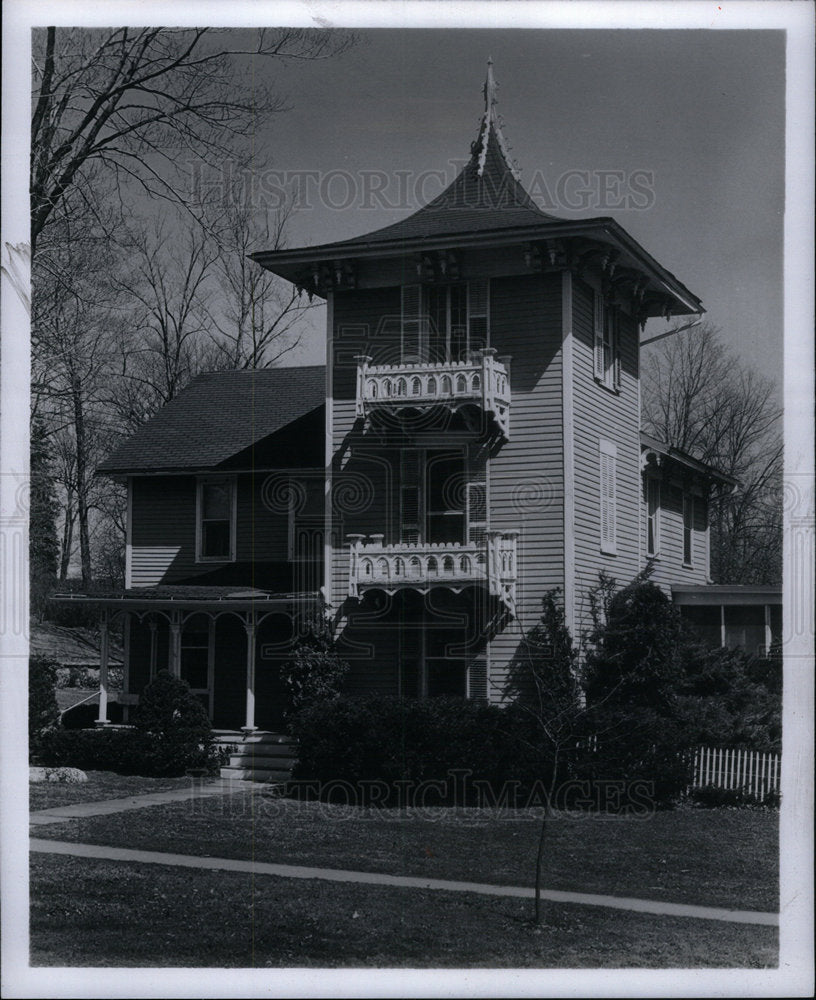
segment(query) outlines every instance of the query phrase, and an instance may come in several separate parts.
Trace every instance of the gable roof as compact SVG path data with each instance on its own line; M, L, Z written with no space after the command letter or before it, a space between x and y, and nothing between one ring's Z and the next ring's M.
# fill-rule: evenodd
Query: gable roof
M323 405L325 401L325 367L309 366L206 373L200 375L97 467L97 473L111 474L212 469Z

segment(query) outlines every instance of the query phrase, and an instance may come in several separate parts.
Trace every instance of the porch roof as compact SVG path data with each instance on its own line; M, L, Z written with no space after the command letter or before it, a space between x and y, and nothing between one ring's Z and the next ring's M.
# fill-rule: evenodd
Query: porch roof
M709 584L707 585L684 585L671 587L673 602L678 605L737 606L782 604L782 586L767 585Z
M244 587L177 585L163 585L150 588L115 589L88 594L54 594L51 599L58 603L92 605L105 608L140 609L167 607L178 609L217 607L238 610L249 610L276 605L285 606L298 602L318 602L321 598L319 591L282 593L273 593L249 586Z
M733 487L738 485L738 480L720 471L714 467L695 458L681 450L658 440L641 431L640 438L642 451L651 451L670 459L687 468L723 485Z

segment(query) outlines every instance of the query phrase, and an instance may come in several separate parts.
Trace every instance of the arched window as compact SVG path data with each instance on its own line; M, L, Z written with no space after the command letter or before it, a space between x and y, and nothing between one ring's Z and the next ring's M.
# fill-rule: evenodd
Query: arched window
M441 384L443 394L450 394L452 391L452 385L451 380L449 376L445 375L442 379Z
M421 382L418 377L414 377L411 382L411 394L415 396L421 394Z
M432 376L428 379L427 386L427 395L436 395L437 391L437 386L436 379Z
M373 568L372 563L368 559L362 561L362 568L363 576L370 578L372 574Z
M480 390L481 380L480 382L480 377L477 372L472 378L471 385L472 390L476 391Z
M434 556L430 556L427 562L427 572L429 576L438 574L438 564L436 559Z
M460 571L463 573L470 573L471 569L471 563L470 558L466 555L462 555L460 558Z
M377 398L378 393L377 390L377 383L373 380L369 380L367 384L368 391L369 397L373 399Z
M396 396L405 396L407 393L407 384L405 378L400 378L397 383L397 387Z
M411 558L409 565L411 576L415 577L419 577L421 574L421 563L418 557L415 556Z
M389 398L392 394L392 385L390 379L386 379L383 385L384 391L384 395Z
M455 566L453 557L449 556L446 556L443 561L443 569L445 573L453 573Z
M389 576L389 569L388 564L385 558L381 558L377 560L377 567L379 575L386 578Z
M461 373L456 380L456 392L465 392L467 389L467 384L465 376Z
M394 562L394 573L395 577L402 576L404 575L404 563L401 557L397 557Z

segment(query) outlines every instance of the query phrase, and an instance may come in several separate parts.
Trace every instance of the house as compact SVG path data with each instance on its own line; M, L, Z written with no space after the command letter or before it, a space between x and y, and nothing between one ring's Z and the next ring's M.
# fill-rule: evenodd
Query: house
M495 86L489 65L482 121L467 164L445 191L411 216L361 237L318 246L255 253L255 262L327 302L327 368L295 368L202 375L99 468L128 483L127 581L124 592L84 598L126 618L126 702L133 702L153 672L164 665L187 679L206 703L215 727L252 729L279 725L281 700L276 671L300 625L320 604L329 606L342 656L350 663L348 689L420 696L447 694L498 701L522 638L538 620L544 592L559 587L573 636L588 625L587 594L602 570L623 583L652 561L655 580L667 590L703 588L708 584L708 502L712 490L733 488L732 479L640 433L639 336L647 318L701 314L701 301L610 217L566 221L541 211L527 195L509 158L495 108Z

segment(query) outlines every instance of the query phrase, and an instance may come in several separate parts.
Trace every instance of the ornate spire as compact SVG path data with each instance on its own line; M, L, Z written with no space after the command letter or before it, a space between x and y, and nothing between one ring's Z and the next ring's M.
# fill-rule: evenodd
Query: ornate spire
M494 78L492 57L488 58L486 81L483 88L485 108L476 145L474 152L478 151L477 168L477 177L483 177L491 131L497 141L503 160L514 178L520 181L520 173L511 160L495 107L497 102L497 85Z

